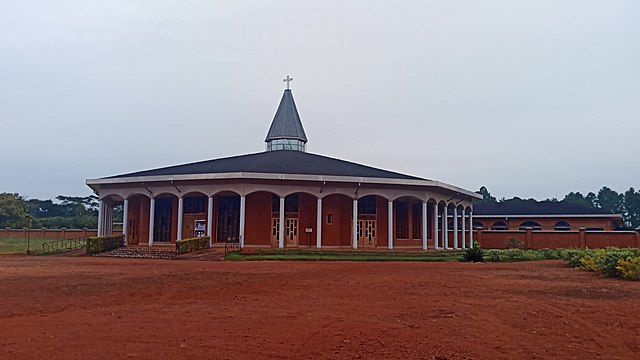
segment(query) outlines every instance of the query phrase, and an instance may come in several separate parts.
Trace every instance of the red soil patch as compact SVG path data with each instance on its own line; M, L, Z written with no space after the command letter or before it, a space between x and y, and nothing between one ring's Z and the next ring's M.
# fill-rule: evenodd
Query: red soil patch
M329 358L507 359L520 358L636 358L640 348L640 283L598 278L593 274L568 268L560 261L500 264L432 263L267 262L221 262L78 258L12 257L0 257L0 359L47 358L51 359L122 358L159 359L171 358L210 359L304 358L308 359Z

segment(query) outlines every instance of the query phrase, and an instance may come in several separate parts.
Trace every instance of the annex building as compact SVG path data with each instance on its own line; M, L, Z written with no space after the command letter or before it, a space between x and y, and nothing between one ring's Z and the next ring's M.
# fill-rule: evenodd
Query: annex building
M287 85L265 139L267 151L87 180L87 184L100 198L98 235L110 235L113 230L113 207L123 203L123 229L127 244L148 246L174 243L178 239L209 235L213 245L236 241L242 247L294 248L299 247L369 249L456 249L469 247L473 240L473 200L481 197L473 192L452 185L306 152L307 138L288 83L292 79L286 78Z

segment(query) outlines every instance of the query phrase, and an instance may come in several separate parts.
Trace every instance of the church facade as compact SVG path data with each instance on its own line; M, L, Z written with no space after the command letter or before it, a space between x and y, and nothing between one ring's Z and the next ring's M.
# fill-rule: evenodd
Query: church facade
M302 248L405 249L439 250L467 248L472 245L473 201L480 195L452 185L306 152L307 138L295 104L291 90L286 88L265 139L266 151L262 152L142 171L85 181L100 198L98 235L111 235L113 228L113 207L123 203L123 230L128 245L147 246L172 243L180 239L209 235L213 246L235 241L242 247Z

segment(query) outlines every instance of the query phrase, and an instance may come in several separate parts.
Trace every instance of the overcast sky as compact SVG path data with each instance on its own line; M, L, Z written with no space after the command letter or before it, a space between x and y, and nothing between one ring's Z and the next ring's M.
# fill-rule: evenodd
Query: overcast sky
M296 79L290 84L309 140L308 151L458 185L474 191L484 184L496 197L560 197L571 191L596 191L605 184L618 191L640 186L640 1L535 0L401 1L177 1L58 1L2 0L0 4L0 192L17 192L30 198L91 194L84 180L169 165L263 151L264 139L284 88L282 80L287 74Z

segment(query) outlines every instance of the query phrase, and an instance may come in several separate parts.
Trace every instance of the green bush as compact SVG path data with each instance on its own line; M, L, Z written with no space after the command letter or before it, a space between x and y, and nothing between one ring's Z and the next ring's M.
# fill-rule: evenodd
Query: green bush
M626 279L631 280L640 280L640 255L635 257L629 257L625 259L620 259L616 268L621 276Z
M529 261L555 259L561 259L561 251L553 249L543 249L539 250L525 249L519 249L515 248L513 249L491 249L485 251L485 260L492 262L504 262Z
M568 262L570 266L583 269L599 272L605 277L621 277L633 279L634 273L635 262L628 260L640 256L640 249L622 249L609 247L605 249L594 249L568 250L563 253L563 258Z
M204 237L192 238L180 240L176 241L176 251L178 254L182 254L197 251L206 249L210 248L210 237L206 236Z
M480 247L480 246L479 242L475 241L474 240L473 247L471 248L466 250L464 254L463 253L463 257L462 261L469 262L483 262L484 260L484 252Z
M86 254L89 255L112 250L119 247L124 246L124 235L115 235L112 236L88 237L86 244Z

